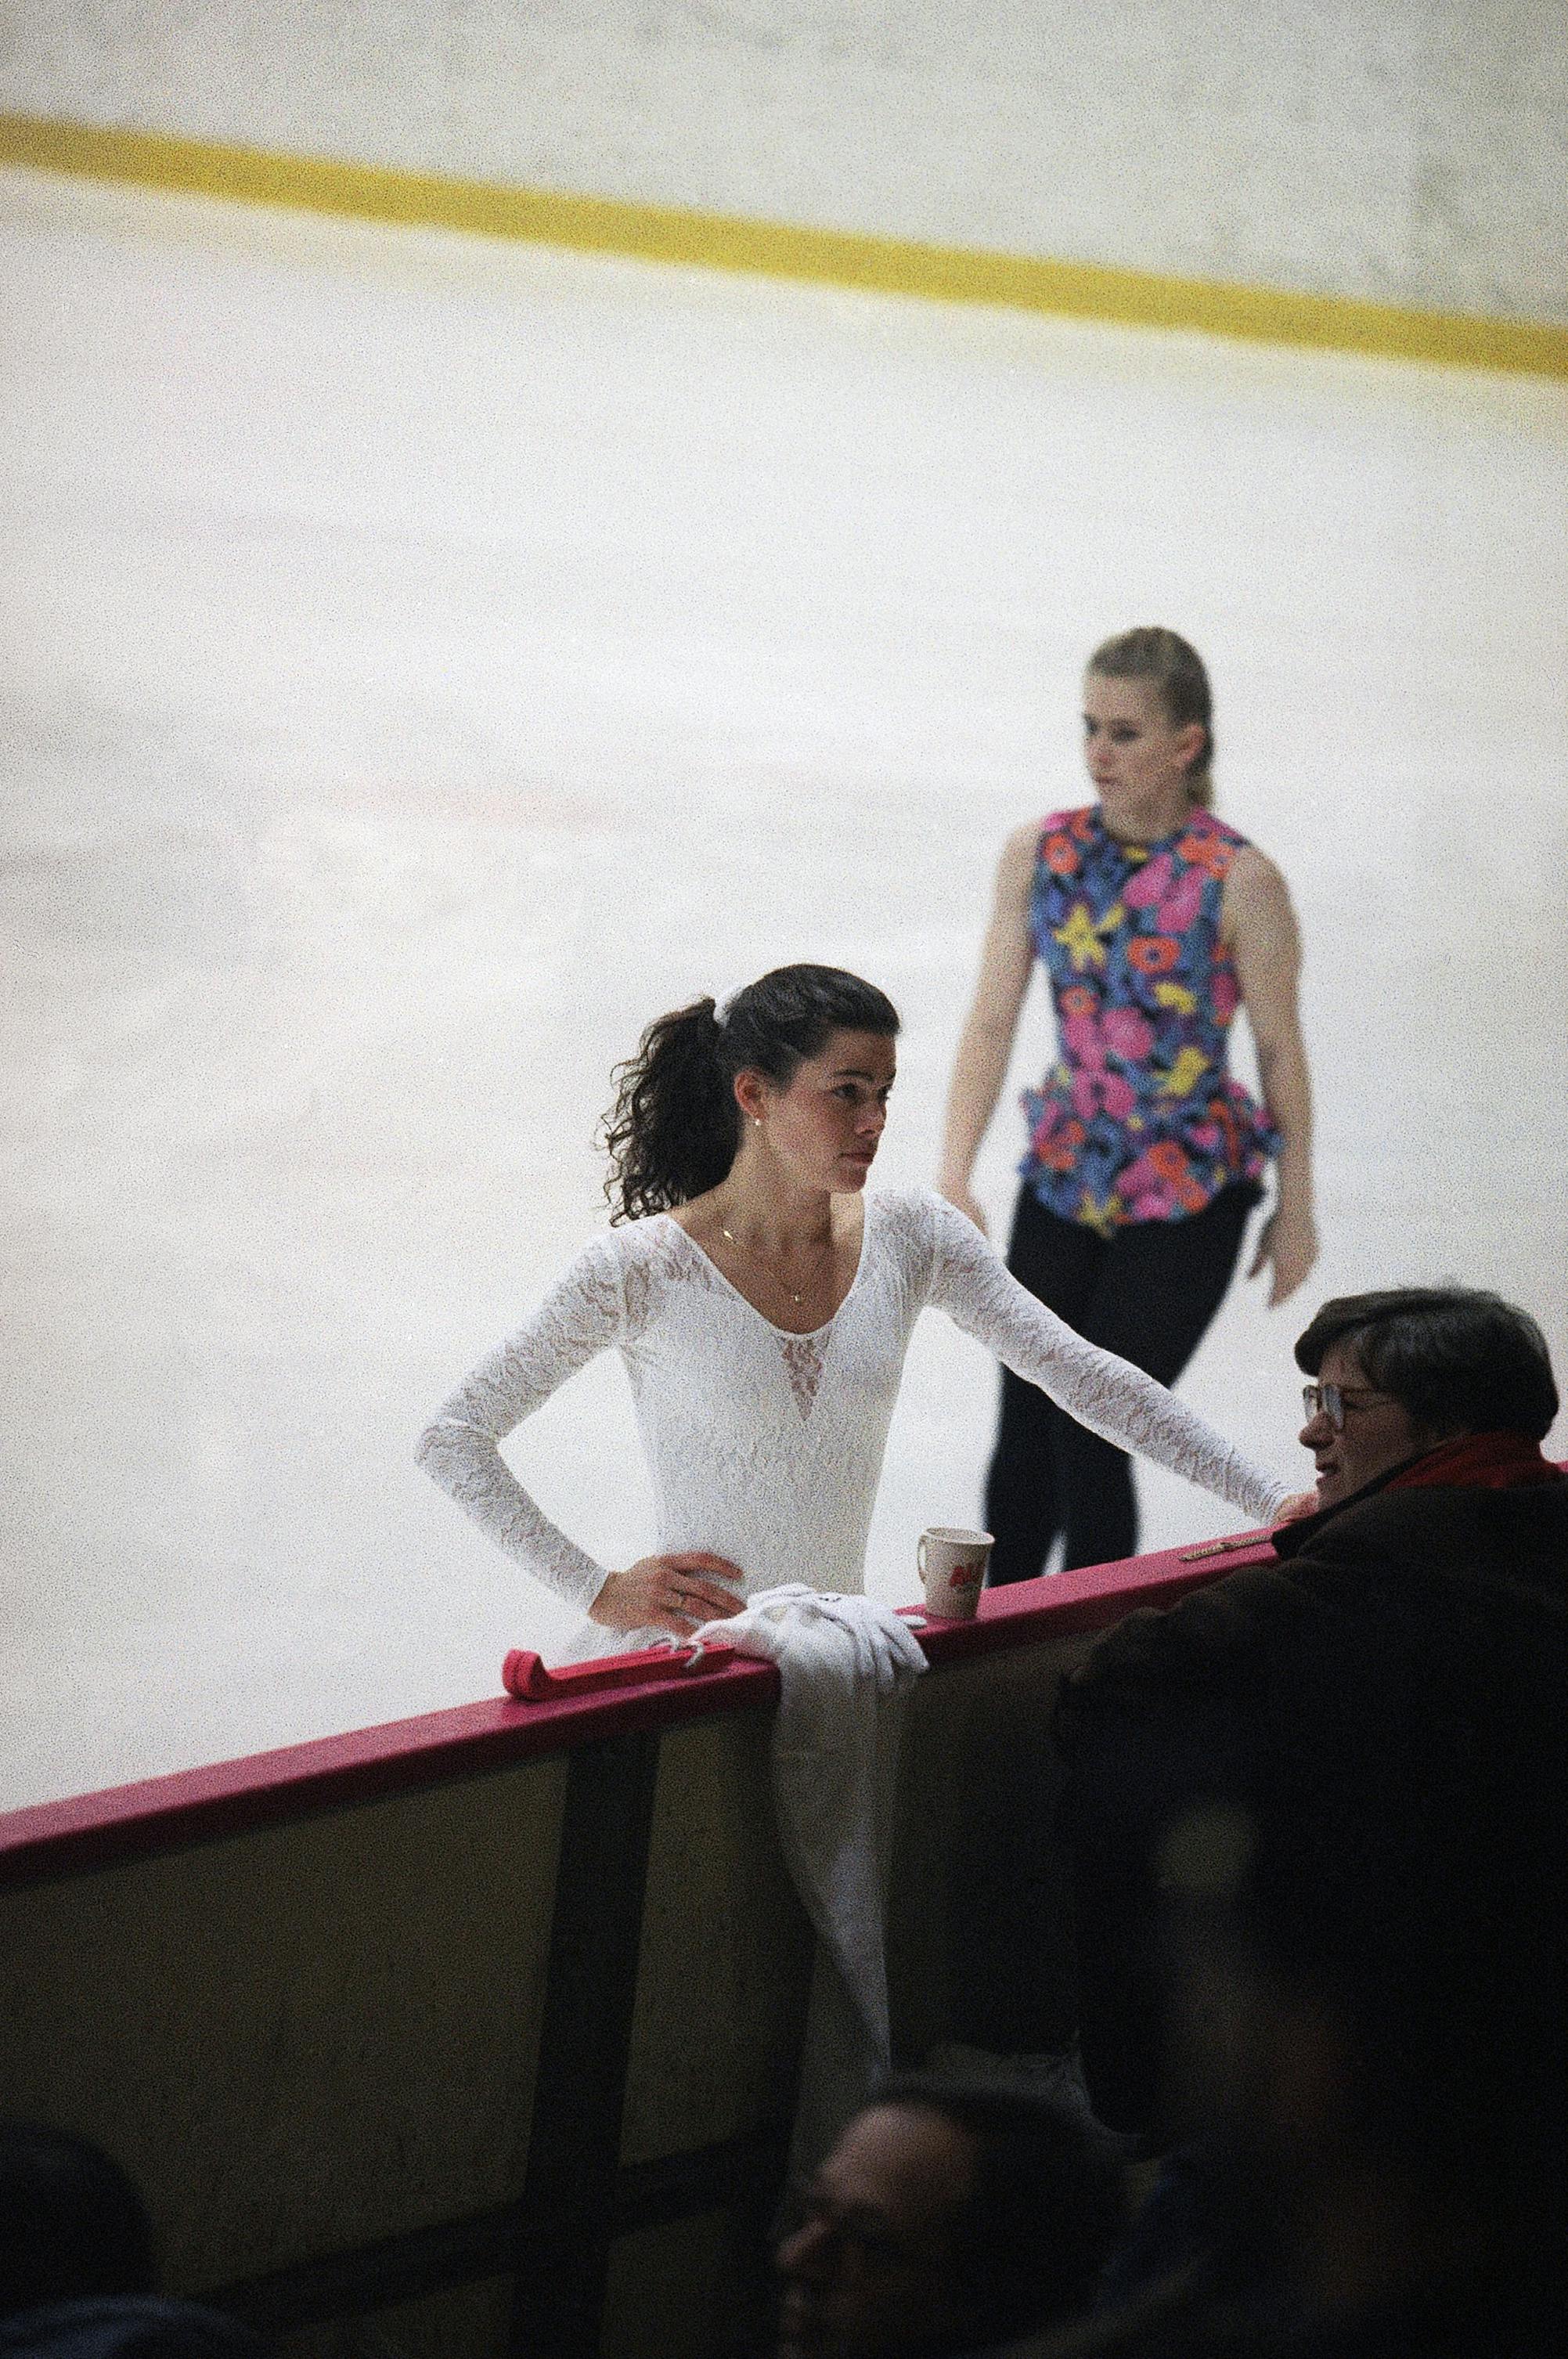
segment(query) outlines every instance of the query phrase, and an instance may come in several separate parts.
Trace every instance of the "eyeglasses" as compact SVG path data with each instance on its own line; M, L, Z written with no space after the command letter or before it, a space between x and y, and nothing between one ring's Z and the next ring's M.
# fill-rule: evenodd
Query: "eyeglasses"
M1336 1432L1344 1430L1346 1413L1355 1414L1377 1402L1393 1399L1393 1395L1368 1389L1355 1395L1332 1383L1307 1383L1302 1389L1302 1400L1306 1418L1309 1422L1324 1414Z

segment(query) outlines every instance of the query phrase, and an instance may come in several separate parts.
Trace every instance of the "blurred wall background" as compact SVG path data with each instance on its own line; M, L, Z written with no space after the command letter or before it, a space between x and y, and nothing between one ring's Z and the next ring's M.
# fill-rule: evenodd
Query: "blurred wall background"
M1024 255L1503 317L1568 321L1568 0L9 0L0 35L0 106L20 112L551 190Z

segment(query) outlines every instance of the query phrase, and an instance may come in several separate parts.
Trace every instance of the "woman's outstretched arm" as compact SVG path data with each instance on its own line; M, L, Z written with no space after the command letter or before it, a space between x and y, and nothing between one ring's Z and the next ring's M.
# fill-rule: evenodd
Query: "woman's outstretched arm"
M1028 911L1040 826L1032 821L1018 829L1007 839L998 868L993 908L984 945L976 989L959 1042L949 1095L939 1186L942 1193L984 1232L985 1217L970 1189L974 1162L996 1107L1006 1073L1033 960Z
M991 1245L939 1197L926 1196L933 1230L931 1274L927 1299L996 1353L1015 1374L1039 1386L1086 1428L1118 1447L1153 1461L1263 1522L1272 1522L1287 1495L1287 1489L1155 1379L1118 1356L1087 1342L1017 1282Z
M1261 1231L1249 1277L1271 1265L1269 1306L1280 1304L1305 1280L1317 1257L1312 1170L1312 1102L1308 1067L1299 1018L1300 937L1286 883L1277 865L1250 845L1237 853L1226 881L1221 919L1257 1049L1262 1095L1281 1140L1275 1205Z

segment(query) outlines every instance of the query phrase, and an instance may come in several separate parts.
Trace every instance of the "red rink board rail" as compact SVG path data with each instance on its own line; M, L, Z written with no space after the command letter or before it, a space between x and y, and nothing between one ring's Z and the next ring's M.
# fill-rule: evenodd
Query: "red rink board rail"
M658 1651L549 1671L536 1658L512 1658L513 1695L13 1813L0 1824L0 2115L52 2121L107 2147L147 2193L171 2289L209 2299L288 2343L288 2359L334 2359L349 2320L375 2316L379 2347L440 2359L709 2359L767 2336L765 2245L779 2191L811 1972L811 1938L782 1861L770 1800L768 1746L777 1671L719 1647L693 1666ZM1097 1630L1271 1553L1261 1535L1057 1576L983 1596L976 1620L920 1628L932 1673L915 1686L901 1762L887 1951L896 2061L916 2062L942 2042L1038 2053L1072 2035L1072 1963L1064 1887L1049 1840L1056 1776L1045 1731L1057 1680Z
M427 1785L615 1736L659 1731L776 1696L778 1674L770 1665L716 1648L692 1668L680 1656L650 1650L551 1670L519 1650L507 1659L528 1683L525 1691L0 1815L0 1890ZM974 1622L938 1622L909 1608L930 1662L936 1668L1036 1642L1104 1629L1138 1605L1163 1606L1222 1573L1272 1558L1267 1532L1257 1532L985 1592Z

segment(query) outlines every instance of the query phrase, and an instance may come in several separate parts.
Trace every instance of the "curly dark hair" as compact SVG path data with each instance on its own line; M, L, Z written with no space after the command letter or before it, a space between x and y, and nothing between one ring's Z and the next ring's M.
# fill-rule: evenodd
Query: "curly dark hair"
M602 1142L612 1162L604 1190L615 1223L670 1210L712 1190L727 1175L739 1142L740 1114L733 1092L736 1075L753 1070L785 1089L802 1060L819 1054L835 1030L855 1030L892 1038L899 1030L898 1013L882 991L842 969L797 963L773 971L735 995L721 1013L710 995L662 1016L646 1027L636 1056L615 1068L616 1097L603 1124Z

